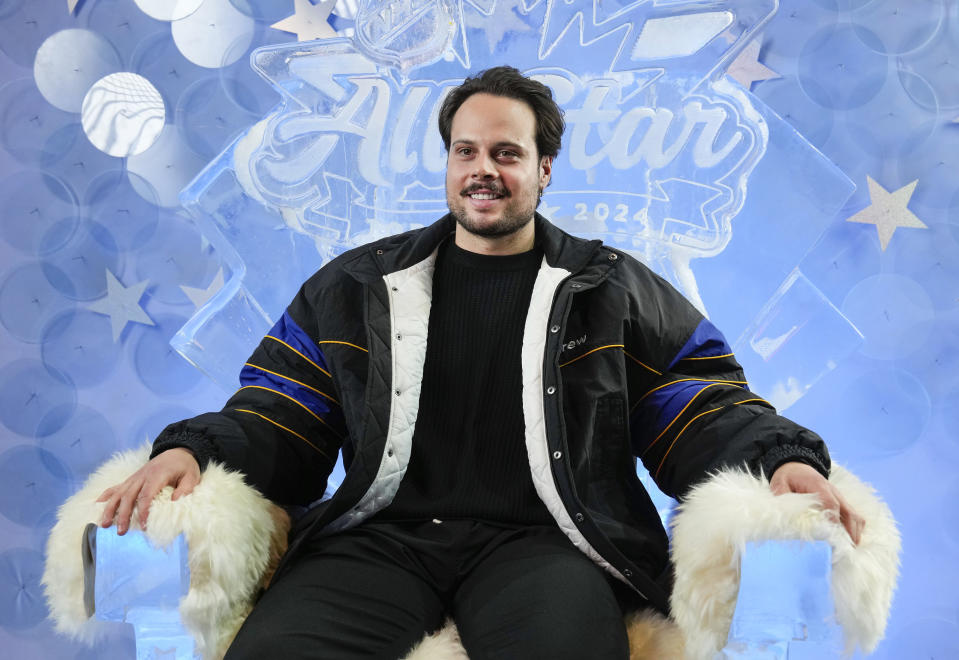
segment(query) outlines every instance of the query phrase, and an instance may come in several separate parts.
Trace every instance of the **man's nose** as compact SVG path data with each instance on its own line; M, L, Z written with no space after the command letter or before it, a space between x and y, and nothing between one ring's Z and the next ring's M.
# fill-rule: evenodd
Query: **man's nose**
M474 161L475 165L473 176L476 178L487 179L494 178L497 174L495 164L490 156L481 156Z

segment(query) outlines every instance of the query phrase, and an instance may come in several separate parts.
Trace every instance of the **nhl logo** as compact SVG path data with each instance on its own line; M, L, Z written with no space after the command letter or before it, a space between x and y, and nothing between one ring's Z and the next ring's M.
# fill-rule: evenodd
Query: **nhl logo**
M397 67L404 72L421 65L439 59L448 48L457 31L458 18L456 6L451 2L440 0L367 0L357 9L355 42L359 50L372 60Z

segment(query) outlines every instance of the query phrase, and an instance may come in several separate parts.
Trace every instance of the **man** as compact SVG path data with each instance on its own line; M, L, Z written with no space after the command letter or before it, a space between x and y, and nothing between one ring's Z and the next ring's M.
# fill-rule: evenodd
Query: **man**
M175 485L174 499L190 492L210 459L239 470L267 497L284 504L308 504L321 496L338 452L343 451L346 478L332 499L314 508L298 522L276 577L239 632L227 658L301 658L398 657L452 615L470 657L627 658L623 611L643 607L666 611L671 576L665 531L634 470L638 456L664 491L678 497L712 468L740 464L769 475L774 492L815 492L857 541L863 523L826 480L830 458L819 436L783 418L745 388L745 379L720 333L667 284L633 259L597 242L571 238L534 213L560 147L564 122L548 88L502 66L466 81L446 98L438 124L448 152L446 191L450 214L430 226L352 250L315 273L242 370L241 387L221 411L171 425L157 439L150 464L100 497L106 503L102 524L126 531L135 504L143 523L152 497L165 485Z

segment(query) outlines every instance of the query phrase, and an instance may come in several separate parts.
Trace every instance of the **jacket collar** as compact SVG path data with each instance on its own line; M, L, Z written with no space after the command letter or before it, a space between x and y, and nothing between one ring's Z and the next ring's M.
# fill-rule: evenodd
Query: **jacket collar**
M424 260L447 238L455 231L455 221L450 213L428 226L388 237L357 249L344 265L344 269L361 281L370 281L381 278L385 274L402 270ZM573 236L558 228L537 212L534 217L536 237L543 250L547 263L551 266L561 268L576 274L585 267L601 245L601 240L588 240Z

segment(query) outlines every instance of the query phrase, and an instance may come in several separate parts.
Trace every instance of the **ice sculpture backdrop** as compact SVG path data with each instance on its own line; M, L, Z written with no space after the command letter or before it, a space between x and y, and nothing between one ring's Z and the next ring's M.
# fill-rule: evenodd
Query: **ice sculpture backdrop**
M570 129L541 209L565 228L635 252L705 309L735 344L755 389L828 438L835 457L881 489L904 528L904 569L887 638L875 658L959 656L958 516L959 406L959 176L959 4L950 0L744 0L729 3L470 0L397 3L288 0L0 0L0 529L0 646L9 657L132 658L132 636L123 627L92 651L51 636L38 583L44 539L56 507L109 453L148 440L169 421L221 405L226 393L171 348L171 344L227 389L249 347L303 278L331 255L374 236L433 220L442 210L442 152L431 115L444 90L471 70L509 62L551 84L565 108ZM323 39L303 49L295 40Z

